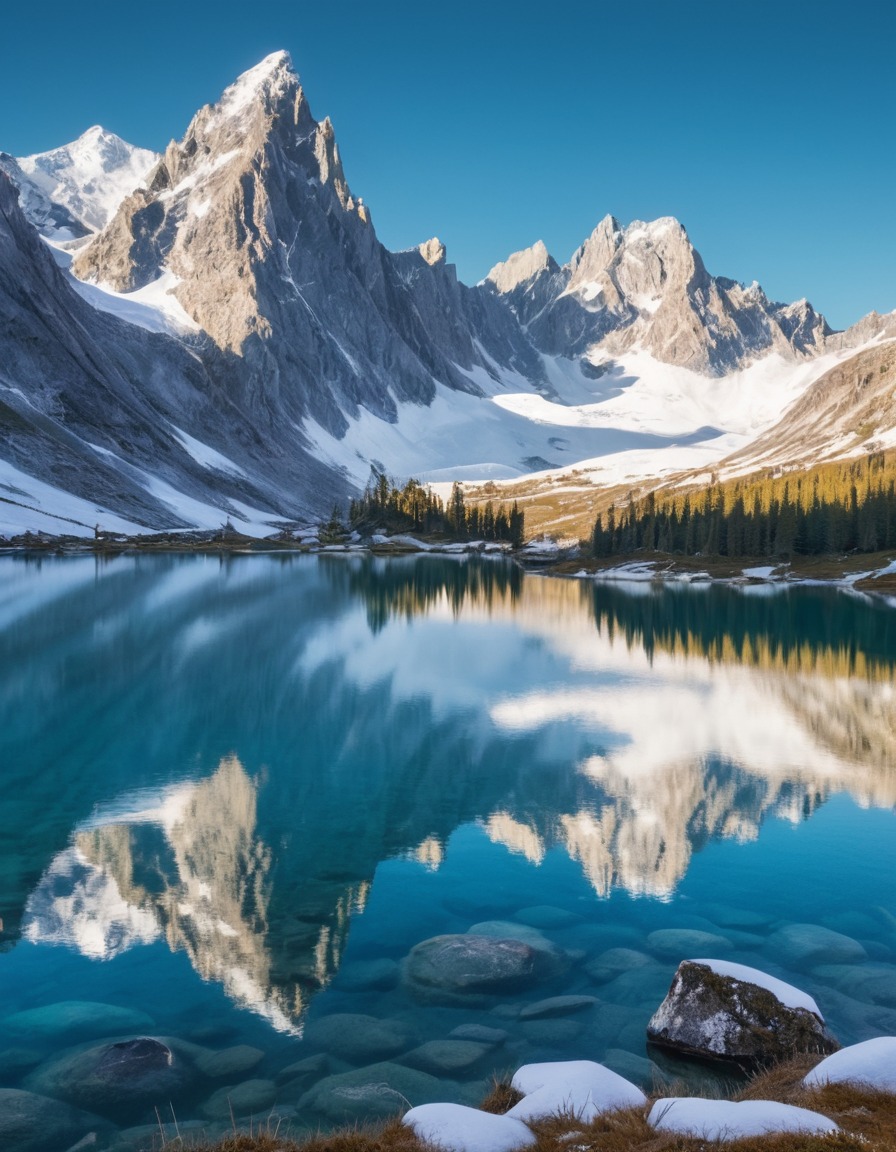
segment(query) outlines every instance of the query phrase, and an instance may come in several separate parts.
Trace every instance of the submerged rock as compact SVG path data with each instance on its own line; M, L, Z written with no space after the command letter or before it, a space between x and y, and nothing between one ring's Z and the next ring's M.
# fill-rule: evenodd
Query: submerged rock
M386 990L395 986L400 978L400 969L396 961L386 958L366 961L357 961L341 966L334 983L339 990L352 991Z
M402 1062L435 1075L462 1076L474 1069L488 1057L492 1050L492 1045L461 1039L430 1040L406 1054Z
M413 947L406 961L405 976L411 990L425 998L453 998L496 995L522 990L554 974L562 968L563 957L559 950L508 937L473 934L435 936Z
M519 1019L525 1021L550 1018L570 1015L589 1010L599 1003L594 996L584 995L562 995L549 998L525 1005L520 1012Z
M8 1016L3 1022L8 1031L19 1034L26 1034L31 1038L76 1036L81 1040L148 1030L155 1026L152 1018L140 1011L100 1002L69 1000L21 1011Z
M448 1035L453 1038L472 1041L498 1047L507 1040L509 1035L505 1030L474 1023L457 1026Z
M253 1079L243 1083L224 1087L215 1092L202 1106L202 1113L212 1119L225 1119L231 1116L238 1117L258 1114L265 1111L272 1106L278 1093L274 1081L263 1079Z
M678 961L689 955L719 953L731 950L733 946L728 938L701 930L686 928L671 928L652 931L647 938L647 945L653 953L664 958Z
M679 966L667 996L647 1025L647 1040L679 1054L730 1061L750 1066L774 1063L803 1052L831 1053L840 1046L827 1030L816 1004L808 995L757 970L721 961L685 961Z
M866 949L855 939L819 925L804 923L788 924L773 934L768 941L769 950L785 965L792 968L804 967L809 968L825 964L853 964L867 959Z
M244 1044L213 1052L203 1053L196 1058L196 1065L201 1073L211 1079L231 1079L255 1068L264 1057L264 1052L260 1049Z
M445 1082L427 1073L398 1064L383 1062L328 1077L315 1084L298 1102L299 1112L313 1112L337 1123L388 1118L406 1112L412 1105L435 1102L449 1090Z
M541 905L524 908L518 911L515 916L516 920L523 924L538 929L560 929L570 927L582 923L582 917L568 910L548 905Z
M413 1033L403 1024L397 1021L354 1013L338 1013L316 1019L306 1027L304 1038L309 1047L321 1049L332 1055L352 1063L366 1063L394 1055L411 1047L415 1041Z
M66 1148L88 1135L103 1128L103 1122L97 1118L54 1099L28 1091L0 1087L0 1148L13 1152L57 1152L61 1148Z
M82 1108L115 1118L127 1115L136 1106L167 1103L181 1095L192 1083L195 1077L194 1070L174 1054L168 1046L157 1039L141 1037L105 1045L77 1049L42 1066L29 1079L29 1086Z

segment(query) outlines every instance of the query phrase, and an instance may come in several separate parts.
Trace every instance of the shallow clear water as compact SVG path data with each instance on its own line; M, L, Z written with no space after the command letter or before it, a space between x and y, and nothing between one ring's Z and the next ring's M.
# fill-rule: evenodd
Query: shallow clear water
M883 603L822 589L612 586L526 576L500 561L268 556L27 559L0 557L0 943L0 1086L56 1092L103 1112L53 1069L70 1048L142 1034L179 1038L178 1058L194 1071L170 1096L181 1129L200 1122L211 1132L231 1127L228 1093L257 1118L273 1112L295 1130L369 1113L371 1098L330 1077L386 1060L374 1075L413 1100L437 1088L443 1098L476 1103L492 1074L535 1059L596 1058L647 1084L658 1070L697 1078L704 1071L647 1059L643 1032L682 957L715 953L781 975L813 993L842 1042L896 1030L896 612ZM524 934L559 958L552 975L532 988L478 1001L421 995L402 978L404 957L423 939L499 920L479 932ZM101 1145L150 1147L156 1111L145 1101L110 1109ZM472 1023L507 1033L467 1052L419 1047ZM824 951L810 931L802 955L779 932L789 922L827 927L849 939ZM542 1015L530 1005L563 993L595 997L570 1014ZM48 1006L74 1000L143 1012L129 1021L97 1006L72 1017ZM602 954L620 946L641 954L617 970ZM241 1044L263 1052L214 1060L212 1054ZM714 937L654 935L669 928Z

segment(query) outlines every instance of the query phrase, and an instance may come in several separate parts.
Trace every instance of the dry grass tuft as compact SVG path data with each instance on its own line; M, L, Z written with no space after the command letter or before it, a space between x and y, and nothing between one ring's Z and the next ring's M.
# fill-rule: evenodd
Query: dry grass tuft
M517 1103L523 1099L523 1095L512 1087L509 1080L494 1076L491 1089L479 1106L481 1110L495 1114L504 1114Z
M554 1116L532 1126L537 1139L533 1152L744 1152L896 1152L896 1095L876 1092L849 1085L830 1085L820 1089L803 1089L801 1079L818 1060L799 1058L773 1067L757 1075L730 1098L738 1100L776 1100L817 1111L836 1121L843 1131L830 1136L778 1134L724 1142L657 1132L646 1121L648 1109L626 1109L601 1116L585 1125L572 1114ZM272 1132L253 1136L234 1134L216 1143L205 1142L168 1144L169 1148L186 1148L198 1152L430 1152L398 1118L381 1125L350 1128L298 1140ZM503 1114L521 1098L507 1080L495 1078L491 1090L481 1106L484 1111ZM694 1095L694 1090L678 1084L664 1088L662 1095Z
M397 1118L384 1123L343 1128L335 1131L297 1139L273 1133L253 1135L234 1133L214 1142L204 1141L178 1143L175 1147L183 1147L195 1152L425 1152L425 1148L410 1128L406 1127Z

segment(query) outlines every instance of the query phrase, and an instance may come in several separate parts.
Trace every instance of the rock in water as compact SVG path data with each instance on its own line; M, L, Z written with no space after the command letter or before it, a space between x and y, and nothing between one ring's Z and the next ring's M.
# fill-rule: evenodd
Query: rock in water
M153 1038L142 1037L111 1044L77 1049L39 1068L29 1079L29 1086L80 1107L116 1118L127 1117L135 1107L167 1102L178 1097L192 1083L194 1070L174 1054L168 1046Z
M31 1038L44 1037L59 1039L66 1036L79 1039L100 1038L138 1029L152 1028L154 1021L142 1011L99 1002L73 1000L59 1002L21 1011L8 1016L4 1022L5 1027L16 1034L26 1034Z
M324 1050L331 1055L355 1064L362 1064L392 1056L413 1046L417 1040L412 1033L402 1022L355 1013L337 1013L322 1017L308 1024L304 1036L306 1043L313 1048Z
M465 934L437 936L424 941L413 948L406 961L405 975L411 990L427 998L435 997L449 999L503 994L527 988L555 972L562 954L515 939Z
M104 1125L98 1119L58 1101L32 1092L0 1087L0 1148L14 1152L56 1152L60 1148L66 1148Z
M678 968L667 996L649 1022L647 1029L648 1041L680 1054L734 1062L749 1066L775 1063L799 1053L813 1052L825 1054L835 1051L839 1046L826 1028L814 1002L804 993L753 968L717 961L684 961Z

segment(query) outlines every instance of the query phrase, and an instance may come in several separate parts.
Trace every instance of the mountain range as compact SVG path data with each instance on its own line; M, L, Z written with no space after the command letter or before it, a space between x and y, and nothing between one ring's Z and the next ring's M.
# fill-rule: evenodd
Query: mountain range
M769 300L761 288L710 275L681 224L670 217L623 226L607 215L564 266L540 242L496 265L479 285L464 285L435 237L408 251L390 252L378 240L370 209L349 187L330 119L316 121L287 53L268 56L195 115L184 136L157 156L94 126L73 144L27 158L0 155L0 537L29 530L61 533L216 528L226 520L256 536L314 519L364 486L373 469L434 482L497 482L591 468L591 482L649 481L685 468L716 467L735 452L741 468L779 443L795 461L885 443L896 422L888 400L892 357L874 381L887 395L858 418L838 407L837 420L850 437L820 433L818 389L830 391L831 372L851 380L853 357L874 357L896 333L896 314L869 317L839 334L805 300L784 304Z

